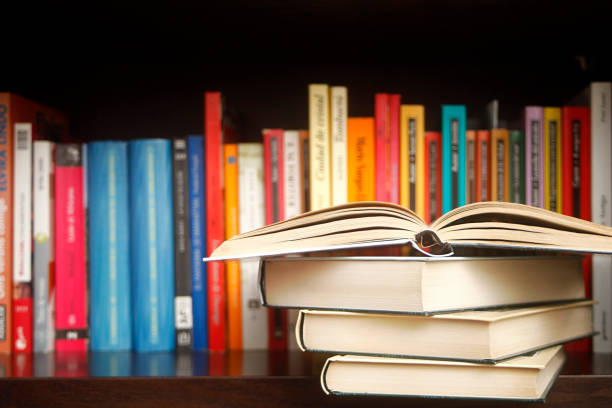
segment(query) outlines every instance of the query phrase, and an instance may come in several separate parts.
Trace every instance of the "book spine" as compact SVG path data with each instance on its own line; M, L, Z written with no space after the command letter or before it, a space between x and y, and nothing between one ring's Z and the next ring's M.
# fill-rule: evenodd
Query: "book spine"
M224 196L225 202L225 238L230 239L235 235L239 234L239 218L238 155L238 146L234 143L224 144L224 164L225 186ZM241 295L241 288L240 283L241 277L240 262L236 260L226 261L227 307L227 327L228 347L233 350L242 349Z
M161 139L131 140L128 145L129 155L130 212L132 289L134 347L136 351L160 351L173 350L175 346L174 301L174 261L172 183L172 154L170 141Z
M476 201L476 130L466 130L466 203L472 203Z
M260 143L238 143L239 195L239 220L240 234L265 226L265 221L264 164L263 147ZM259 260L241 260L241 285L243 349L247 350L258 349L266 349L268 345L268 311L262 307L258 291L258 274Z
M91 322L90 333L92 350L108 351L127 350L132 349L131 311L130 240L128 194L128 169L127 142L91 142L88 148L89 157L87 176L90 201L88 207L89 215L88 234L89 254L90 310Z
M545 197L545 208L552 211L558 212L562 211L561 161L561 145L562 141L561 116L560 108L552 107L544 107L544 153L545 169L544 173Z
M375 122L373 118L349 118L347 125L348 157L348 202L367 201L372 201L376 199L375 184Z
M284 219L291 218L303 213L302 198L302 180L300 172L300 140L298 131L285 131L283 135L283 174L284 178L283 182L284 186ZM343 175L344 187L346 190L346 175ZM344 164L344 171L346 171L346 164Z
M309 147L310 169L310 210L317 210L331 206L332 201L331 190L330 154L329 95L328 85L320 84L311 84L309 87Z
M460 206L465 205L465 183L466 179L465 174L465 141L466 119L466 110L464 105L442 105L442 214Z
M300 141L300 171L302 183L302 204L303 212L310 212L310 170L309 147L309 132L306 130L301 130L298 132Z
M0 93L0 354L12 352L12 287L13 283L12 274L13 215L13 145L12 124L10 112L9 97L8 93Z
M590 168L592 176L591 191L591 215L594 222L603 225L612 226L612 186L610 182L612 175L612 107L612 82L595 82L590 85L591 141L591 153ZM597 302L594 306L594 330L601 333L593 338L593 352L612 352L612 257L594 254L592 258L592 279L593 299Z
M424 180L424 122L425 116L423 105L402 105L400 116L400 204L405 207L415 211L420 217L424 217L424 196L425 192L423 184Z
M331 87L331 95L330 99L331 107L331 171L332 205L339 205L347 202L347 125L348 97L347 88L342 86Z
M200 135L192 135L187 138L188 149L189 183L191 256L191 290L193 309L193 349L198 350L208 350L208 312L206 271L207 263L201 262L206 253L206 222L204 176L204 138Z
M509 155L508 152L508 131L505 129L492 129L491 132L491 160L490 158L492 172L491 173L491 199L495 201L508 201L508 160Z
M519 203L525 203L525 150L524 135L523 131L513 130L509 132L509 164L509 170L508 174L509 180L509 198L510 202Z
M186 138L173 139L172 146L173 195L174 229L174 319L176 349L189 350L193 348L193 315L191 289L191 242L188 229L190 216L189 209L189 175L187 145Z
M47 141L34 141L33 146L33 157L32 161L33 177L33 230L32 228L34 249L33 258L33 285L34 303L33 308L34 342L34 352L46 352L53 351L54 335L53 321L54 309L54 290L53 217L53 204L54 196L53 187L54 165L54 143Z
M388 181L389 185L388 192L389 194L388 201L393 203L400 204L400 177L399 173L400 161L400 112L401 96L398 94L390 94L388 99L389 103L389 157L388 162L389 172Z
M544 132L543 128L544 124L543 108L539 106L527 106L525 109L525 154L526 204L544 208Z
M442 152L442 135L438 132L425 132L425 164L424 162L425 187L428 193L425 196L425 222L429 224L434 221L442 215L442 176L441 172Z
M217 92L205 92L205 146L206 158L205 162L206 192L206 234L207 254L210 255L224 240L224 219L222 159L223 155L222 147L223 139L221 128L222 109L221 104L221 94ZM226 304L225 293L225 275L223 262L212 262L207 264L208 316L209 349L217 351L225 350L226 346L225 308Z
M389 196L390 160L390 140L389 117L389 94L379 93L375 95L375 163L376 186L376 201L389 201Z
M489 160L490 154L489 152L490 148L490 130L478 130L476 133L477 142L476 149L476 201L481 202L490 200L490 158Z
M85 249L85 218L83 200L83 171L81 146L74 144L60 144L56 146L55 196L55 271L56 275L55 320L55 349L60 352L65 351L78 351L87 350L89 335L88 331L86 270Z
M18 352L32 352L33 338L32 324L33 320L32 289L32 268L31 261L32 257L31 216L32 203L31 199L32 139L32 125L28 123L14 123L14 153L15 165L14 169L13 226L13 328L14 338L13 351Z

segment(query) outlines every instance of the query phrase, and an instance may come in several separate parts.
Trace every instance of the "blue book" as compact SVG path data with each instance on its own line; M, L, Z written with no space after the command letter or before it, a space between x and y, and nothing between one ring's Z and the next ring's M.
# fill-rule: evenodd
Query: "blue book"
M204 143L203 136L188 136L187 142L189 177L189 187L190 223L192 291L193 313L193 348L197 350L208 350L208 322L206 264L202 260L206 253L205 229L206 223L205 212L204 167Z
M158 351L173 350L175 346L174 307L174 266L172 162L170 141L163 139L145 139L129 141L130 222L134 347L136 351Z
M442 105L442 212L443 214L455 208L462 206L466 204L466 111L465 105Z
M87 177L88 195L88 249L90 308L90 346L92 350L128 350L132 348L130 269L128 206L128 175L127 142L91 142L88 147Z

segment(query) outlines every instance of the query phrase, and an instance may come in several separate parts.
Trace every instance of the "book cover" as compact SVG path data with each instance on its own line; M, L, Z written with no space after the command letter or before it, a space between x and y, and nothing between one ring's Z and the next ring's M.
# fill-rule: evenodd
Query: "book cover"
M466 176L465 171L466 167L465 142L466 120L466 109L465 105L442 105L442 212L443 214L453 209L466 204L465 195L466 190L465 186L466 180Z
M509 201L517 203L525 203L525 153L524 132L517 130L511 130L508 137L509 143Z
M298 130L300 147L300 173L303 185L302 190L302 204L303 212L310 212L310 179L309 138L309 132L306 130Z
M88 151L89 158L87 173L89 202L88 207L89 217L88 230L90 305L90 349L98 351L107 351L128 350L132 348L132 321L129 212L128 195L128 155L126 142L110 141L89 142Z
M475 130L466 130L466 203L471 203L476 202L476 143L477 143Z
M56 284L55 303L55 348L57 352L70 351L82 351L87 350L89 337L87 305L86 263L85 238L85 217L83 199L84 176L83 171L81 146L77 144L57 144L56 149L55 194L55 267Z
M330 149L330 140L329 87L325 84L309 84L309 147L310 169L310 211L329 207L332 202L331 192Z
M224 230L223 175L222 171L223 167L222 163L223 155L222 145L224 141L224 136L222 130L222 101L220 92L206 92L204 96L205 118L204 128L205 132L205 166L206 209L207 213L206 220L206 234L207 254L209 254L225 240ZM214 262L207 265L208 314L208 337L209 350L221 351L226 349L226 323L225 274L224 262Z
M54 158L55 150L55 143L48 141L33 141L33 164L32 168L33 174L33 244L34 248L33 259L33 295L34 300L33 311L34 341L34 352L48 352L53 350L54 344L54 300L55 289L54 266L54 245L53 241L54 229L54 200L55 194L53 184L55 162Z
M348 166L348 202L367 201L372 201L376 199L375 184L375 122L374 118L349 118L347 122Z
M229 239L235 235L239 234L239 202L238 169L238 146L234 143L224 144L224 165L225 187L224 193L225 207L225 238ZM236 350L242 348L242 329L241 306L241 273L239 260L226 261L227 335L229 349Z
M191 289L191 243L189 229L190 222L189 189L189 174L186 138L177 138L172 141L173 202L174 252L174 323L177 349L190 350L193 346L193 315Z
M400 204L416 212L420 217L424 216L424 201L425 189L423 184L424 180L424 152L425 120L425 111L423 105L401 105L400 118Z
M476 148L476 169L475 182L476 186L475 193L477 202L486 201L490 201L490 155L489 151L490 147L490 130L476 130L476 137L477 141Z
M33 345L33 332L32 327L33 317L32 284L32 238L31 234L32 206L32 123L14 123L14 168L13 225L13 328L14 338L13 351L32 353Z
M545 208L553 211L562 212L562 192L561 177L562 173L561 158L562 133L561 122L561 109L557 107L545 107L544 110L544 175L544 192Z
M131 269L132 273L133 325L134 350L139 351L158 351L173 350L175 346L174 301L174 250L172 186L172 149L170 139L141 139L128 142L129 184Z
M400 108L400 94L395 94L377 93L375 96L375 119L376 143L375 147L376 155L376 200L397 203L399 204L400 196L400 182L399 177L400 155L400 126L399 122Z
M238 152L239 192L238 196L239 204L239 220L240 234L265 226L264 162L263 144L258 143L238 143ZM242 346L243 350L264 349L268 348L268 310L262 307L258 292L258 270L259 262L255 259L240 260L241 268L241 287L242 325L243 341Z
M509 201L509 133L507 129L491 129L491 199L495 201Z
M425 222L430 223L434 221L442 215L442 169L441 165L442 157L442 135L438 132L425 132L424 177L424 186L427 192L425 195L424 218Z
M190 135L187 139L188 150L189 182L189 189L191 256L191 287L193 310L193 349L198 350L208 350L208 315L206 265L202 260L206 253L206 221L204 179L204 137L200 135Z
M331 130L331 191L332 205L337 205L347 203L347 127L348 105L348 92L346 87L342 86L332 86L330 89L330 100L331 110L330 115L331 122L330 126Z
M524 113L525 119L525 182L526 186L525 197L527 205L544 208L544 178L545 174L544 167L544 111L542 106L527 106Z

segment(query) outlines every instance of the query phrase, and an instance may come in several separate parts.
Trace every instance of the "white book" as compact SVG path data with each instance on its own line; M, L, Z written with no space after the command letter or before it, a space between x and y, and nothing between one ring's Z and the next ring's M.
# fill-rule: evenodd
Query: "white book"
M51 278L51 266L54 261L53 230L53 187L52 182L54 171L53 161L54 143L49 141L33 141L33 160L32 164L33 172L33 226L34 248L33 264L34 316L34 352L48 352L53 350L55 329L53 317L54 305L54 288Z
M592 220L596 223L612 227L612 131L611 108L612 82L593 82L590 89L591 127L591 172L592 176L591 195L591 206ZM612 255L593 255L592 270L593 299L598 302L594 308L594 330L601 333L593 338L593 348L595 352L612 352Z
M309 87L309 137L310 179L310 210L313 211L329 207L332 203L331 194L330 148L330 138L329 87L325 84L311 84Z
M238 143L239 217L240 234L265 226L265 201L263 155L263 145L259 143ZM241 296L243 349L247 350L258 349L266 349L268 345L268 314L266 309L262 306L258 289L258 272L259 264L258 260L248 260L241 260Z
M331 95L330 99L331 107L331 170L332 192L332 205L338 205L346 203L348 199L348 184L347 180L348 176L347 165L347 128L348 106L348 95L347 88L343 86L333 86L331 89Z

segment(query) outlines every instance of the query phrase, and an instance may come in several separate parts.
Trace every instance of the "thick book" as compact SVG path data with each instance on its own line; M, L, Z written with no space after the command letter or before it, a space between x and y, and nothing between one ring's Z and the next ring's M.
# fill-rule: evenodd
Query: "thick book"
M552 211L562 212L562 168L561 161L562 157L561 153L562 139L561 116L561 109L557 107L544 107L544 180L544 207Z
M508 161L509 197L509 201L517 203L525 203L525 151L524 132L517 130L510 130L508 138Z
M88 168L87 172L89 205L88 241L89 253L90 318L90 346L92 350L105 351L130 350L132 346L132 317L130 251L128 164L127 143L115 141L100 141L88 143Z
M442 215L455 208L462 206L466 204L465 194L466 172L465 136L466 128L466 109L465 105L442 105Z
M325 84L310 84L308 90L309 122L309 139L310 181L309 185L310 195L310 210L316 210L328 207L332 204L330 160L331 152L330 113L329 86Z
M509 201L509 150L508 129L492 129L491 132L491 184L491 199L495 201Z
M425 134L425 109L423 105L401 105L400 114L400 204L414 211L420 216L424 216L425 193L424 178Z
M490 159L489 155L490 145L490 130L476 130L476 171L475 182L476 186L475 190L476 200L478 202L491 200L490 191Z
M544 401L565 360L565 355L561 346L555 346L530 355L517 357L494 365L436 360L403 359L365 356L337 356L329 358L323 368L321 375L322 388L327 394L340 395L396 396L519 400L532 401Z
M424 208L424 221L428 223L432 222L439 218L442 214L442 167L441 163L442 159L442 137L440 132L426 132L425 137L424 166L424 188L426 189Z
M545 172L544 167L545 163L544 158L544 111L542 106L526 106L524 113L525 139L525 173L526 190L525 192L526 204L544 208L544 178Z
M81 145L75 144L62 144L56 145L55 196L55 274L56 282L55 305L55 350L59 352L68 351L85 351L88 347L89 338L87 301L88 295L87 290L85 232L85 215L83 195L84 180Z
M464 310L473 310L584 299L581 261L580 257L508 257L490 258L484 257L400 258L380 257L327 257L321 258L273 257L262 259L260 269L260 287L263 303L270 307L398 313L427 315L437 313Z
M337 354L375 355L391 357L436 359L488 363L494 363L545 348L593 335L592 313L593 301L579 301L552 305L481 311L468 311L425 316L306 310L300 312L296 334L301 350Z
M174 257L172 185L172 154L171 141L166 139L141 139L128 142L129 183L130 187L129 203L130 207L130 239L132 282L133 326L134 347L135 351L160 351L173 350L175 346L174 293Z
M376 167L375 171L376 177L376 200L399 204L400 200L400 178L399 174L400 160L400 126L399 122L400 110L400 94L395 94L377 93L375 96L375 120L376 140L375 149L376 155L375 159Z
M349 118L347 126L348 154L348 202L368 201L372 201L376 199L375 184L375 123L374 118L368 117L361 118Z
M206 208L204 184L204 138L200 135L189 135L187 139L187 146L189 173L189 200L190 222L191 256L191 290L193 310L193 349L198 350L208 350L208 320L207 285L206 272L207 264L200 261L206 253Z
M191 243L189 231L190 208L189 203L189 175L186 138L177 138L172 141L173 202L174 252L174 314L176 345L177 349L189 350L193 348L193 315L191 289Z
M476 163L477 165L476 156L476 149L477 139L475 130L466 130L466 203L471 203L476 202Z
M339 205L347 202L347 128L348 106L348 92L346 87L342 86L332 86L330 89L330 115L331 147L331 163L330 167L331 173L331 205Z
M55 290L54 267L54 204L55 194L53 186L53 182L55 163L54 157L55 151L55 146L54 142L40 140L33 143L33 164L32 168L33 174L33 219L32 228L34 252L33 257L33 317L34 343L33 348L34 352L48 352L54 349L54 298Z

